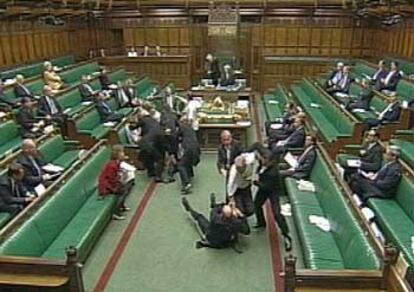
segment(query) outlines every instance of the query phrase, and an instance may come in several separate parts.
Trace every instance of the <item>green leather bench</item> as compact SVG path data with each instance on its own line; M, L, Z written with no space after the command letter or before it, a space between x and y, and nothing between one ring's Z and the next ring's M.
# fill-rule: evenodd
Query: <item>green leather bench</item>
M101 122L100 117L98 112L95 108L90 111L75 121L77 132L80 133L88 135L98 140L104 138L109 132L111 128L103 125Z
M22 140L21 137L19 127L15 121L11 120L10 120L0 124L0 158L2 158L8 154L9 153L17 150L20 148Z
M136 88L137 96L140 99L144 99L146 98L155 92L158 91L158 87L151 81L149 77L146 77L138 81L135 88Z
M399 64L399 69L404 72L405 76L406 75L414 74L414 63L402 59L396 58L384 58L388 65L389 63L390 65L391 61L397 61Z
M39 62L37 63L31 64L15 68L8 70L2 72L1 77L1 78L8 79L13 79L17 74L21 74L26 77L24 78L29 78L37 76L42 74L44 69L43 62ZM63 56L51 60L53 66L57 66L61 68L63 68L74 63L74 57L72 56Z
M414 91L414 83L410 82L406 80L401 79L398 84L397 87L397 94L399 98L400 101L411 101L412 97L413 99Z
M409 164L410 167L414 168L414 140L412 141L408 141L397 139L391 139L390 142L391 145L394 145L399 147L401 152L401 159L408 164Z
M341 137L352 137L353 131L354 123L346 117L342 111L334 105L313 86L308 80L304 80L298 85L293 85L291 88L304 109L310 117L326 141L330 143L335 141ZM311 106L311 102L319 106L317 107Z
M316 193L301 191L297 188L297 181L292 178L285 178L286 187L292 209L292 213L302 249L302 251L305 268L316 270L340 270L345 269L368 270L380 269L380 263L374 249L369 243L357 221L354 217L347 204L328 167L321 157L318 155L314 166L311 173L310 180L316 185ZM324 217L328 219L331 226L330 232L325 232L309 222L309 215L315 215Z
M372 76L376 71L376 69L368 65L362 63L358 63L353 67L352 74L353 76L360 79L365 78L364 74L365 75Z
M37 257L55 259L65 259L65 249L70 246L77 247L80 260L84 261L110 219L116 203L116 196L109 196L104 199L99 199L97 195L97 179L103 166L110 159L110 149L102 148L85 163L80 170L75 173L43 206L26 221L9 237L0 245L0 253L4 255Z
M83 75L86 75L94 73L99 71L99 66L97 62L93 62L85 64L84 64L68 70L61 73L60 75L62 79L63 80L67 83L72 86L76 86L80 84L80 80Z
M368 200L368 206L375 211L375 219L384 233L385 237L399 248L412 268L414 265L414 255L411 246L411 238L414 234L414 182L407 177L403 176L399 185L395 199L384 199L372 198Z
M285 105L286 105L288 98L286 93L282 87L282 86L278 85L274 92L270 92L270 93L264 95L262 100L264 107L266 115L267 121L274 121L277 119L282 117Z
M89 106L82 103L82 98L77 87L58 97L57 100L61 106L68 116L72 116L85 110ZM113 83L126 79L128 73L123 69L121 69L116 71L109 74L108 76ZM90 83L93 90L100 90L100 85L99 80L95 80Z
M67 169L79 159L79 153L83 150L77 148L80 144L76 141L64 140L61 135L55 135L43 143L39 147L39 151L43 160L47 163L51 163L55 165L61 166L62 168Z

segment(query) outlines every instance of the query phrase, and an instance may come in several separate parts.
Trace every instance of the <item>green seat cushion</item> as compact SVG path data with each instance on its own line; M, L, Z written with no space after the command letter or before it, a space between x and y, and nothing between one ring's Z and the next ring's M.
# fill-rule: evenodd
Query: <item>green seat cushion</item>
M103 125L104 124L100 124L100 125L90 130L81 130L78 132L90 135L95 138L97 139L101 139L105 137L109 132L111 128Z
M2 212L4 213L0 213L0 228L6 225L8 221L9 221L11 217L10 213Z
M414 167L414 142L407 141L395 139L393 139L389 142L393 145L395 145L399 147L401 151L401 158L412 167Z
M69 168L72 164L78 160L79 154L81 150L71 150L64 152L64 153L54 160L51 162L54 164L62 167L65 169Z
M103 199L98 199L97 192L95 191L80 209L64 229L43 254L42 257L46 258L61 259L65 259L65 249L71 246L77 247L80 260L84 261L93 244L99 236L101 232L105 227L106 223L110 220L112 212L116 202L116 196L109 196Z
M128 107L124 108L121 108L117 110L116 109L116 113L121 114L125 116L126 116L132 113L133 109Z
M372 198L368 201L368 205L375 211L377 221L384 232L387 239L391 240L395 245L399 247L410 264L410 265L414 265L414 256L411 247L411 237L414 236L414 223L408 215L402 210L400 205L394 200Z
M287 177L286 182L286 187L288 191L292 206L293 213L298 231L301 244L303 248L304 259L306 267L312 269L344 269L344 266L341 255L334 238L331 232L325 232L309 222L309 215L325 216L314 193L299 191L295 180Z
M0 157L2 157L6 154L10 152L12 152L20 148L22 140L20 137L17 137L13 139L0 146Z

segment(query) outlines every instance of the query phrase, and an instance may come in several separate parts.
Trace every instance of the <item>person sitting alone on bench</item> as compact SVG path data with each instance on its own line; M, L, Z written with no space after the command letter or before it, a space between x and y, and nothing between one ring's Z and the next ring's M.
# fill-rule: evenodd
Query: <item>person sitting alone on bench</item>
M233 247L237 241L238 235L240 233L246 235L250 234L250 228L246 219L243 215L240 210L235 207L234 203L224 204L216 204L214 192L210 196L211 205L210 220L207 219L203 214L199 213L192 208L185 197L182 198L182 204L184 208L191 216L191 217L196 223L201 233L201 240L196 242L196 248L208 247L220 249L222 248Z

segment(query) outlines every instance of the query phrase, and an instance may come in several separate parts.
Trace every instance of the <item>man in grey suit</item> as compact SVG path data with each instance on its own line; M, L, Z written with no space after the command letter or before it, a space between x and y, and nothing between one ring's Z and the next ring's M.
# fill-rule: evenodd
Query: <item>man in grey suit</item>
M396 193L402 174L401 166L398 160L400 153L398 148L393 146L388 148L385 154L385 158L386 162L377 173L366 175L361 174L357 176L354 176L350 184L351 189L357 194L359 195L364 203L370 198L374 197L381 198L393 198Z
M281 154L285 152L290 148L299 148L304 146L306 134L305 133L304 125L305 123L304 119L300 118L295 118L294 125L293 123L294 130L285 140L281 140L276 143L269 145L271 150L273 154Z

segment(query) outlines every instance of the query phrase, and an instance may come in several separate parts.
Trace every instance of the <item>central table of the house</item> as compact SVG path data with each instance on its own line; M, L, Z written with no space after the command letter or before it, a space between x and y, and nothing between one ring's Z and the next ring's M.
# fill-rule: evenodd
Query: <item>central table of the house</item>
M201 86L196 86L191 88L191 95L194 97L200 97L203 101L202 105L198 112L199 127L198 136L202 148L206 150L216 149L219 144L221 131L226 130L230 130L234 138L238 140L246 146L247 144L247 131L252 125L251 105L253 99L253 95L250 88L240 86L228 88Z

